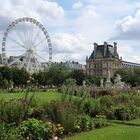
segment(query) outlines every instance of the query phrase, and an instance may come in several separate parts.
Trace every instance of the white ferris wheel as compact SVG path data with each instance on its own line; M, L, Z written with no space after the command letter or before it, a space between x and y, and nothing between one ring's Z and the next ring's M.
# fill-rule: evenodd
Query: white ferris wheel
M7 65L10 66L16 66L21 69L21 68L25 68L29 73L36 73L40 71L44 67L46 67L50 65L52 61L52 47L50 38L48 33L44 26L39 22L36 20L32 18L19 18L11 23L7 28L4 34L2 41L2 63Z

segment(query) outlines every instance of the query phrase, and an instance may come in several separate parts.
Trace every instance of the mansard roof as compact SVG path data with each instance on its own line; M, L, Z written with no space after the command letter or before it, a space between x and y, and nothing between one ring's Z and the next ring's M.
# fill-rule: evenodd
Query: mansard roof
M115 52L115 50L113 46L109 44L108 43L105 49L105 45L97 45L97 47L94 47L94 49L89 58L90 59L92 59L97 58L95 57L99 55L103 58L118 58L119 56L117 52Z

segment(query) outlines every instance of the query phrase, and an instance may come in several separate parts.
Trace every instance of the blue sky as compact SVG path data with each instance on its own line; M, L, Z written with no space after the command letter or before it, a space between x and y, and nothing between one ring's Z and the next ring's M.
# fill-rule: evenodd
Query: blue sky
M91 44L95 42L101 44L105 41L112 45L114 41L118 43L118 51L121 57L125 60L135 62L140 62L140 54L139 56L140 48L140 0L106 0L18 0L0 0L0 3L4 3L0 7L0 40L2 40L3 34L7 26L14 20L21 17L31 17L36 19L42 23L45 26L49 33L52 41L53 47L53 61L67 61L71 60L74 61L78 61L85 64L85 58L90 55L93 50L93 45Z

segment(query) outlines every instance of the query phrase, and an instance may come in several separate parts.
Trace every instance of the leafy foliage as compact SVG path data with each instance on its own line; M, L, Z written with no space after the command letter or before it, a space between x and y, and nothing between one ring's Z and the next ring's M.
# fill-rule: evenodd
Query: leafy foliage
M86 77L83 71L84 70L73 70L72 72L71 70L70 77L76 80L77 85L82 85L83 83L83 79L84 81Z
M80 127L81 131L88 131L94 129L94 125L93 120L90 116L83 115L83 116L78 117L77 122L78 126Z
M49 140L52 136L52 130L51 125L47 124L44 124L44 122L40 120L33 119L29 119L25 121L24 121L19 125L18 129L21 136L26 139L37 140Z
M140 69L138 68L133 68L129 69L121 69L117 70L114 74L115 77L116 74L120 74L122 78L123 81L127 83L131 84L131 86L139 86L140 84Z
M75 126L76 122L77 114L77 110L75 109L75 105L70 103L71 102L66 101L62 101L56 100L57 101L52 101L47 105L45 109L46 109L47 114L49 118L49 119L58 124L61 124L64 128L66 133L67 133L73 130Z

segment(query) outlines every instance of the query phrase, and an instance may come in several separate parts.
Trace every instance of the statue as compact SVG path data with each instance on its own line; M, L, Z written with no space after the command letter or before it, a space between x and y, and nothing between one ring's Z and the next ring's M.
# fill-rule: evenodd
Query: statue
M121 81L122 78L121 77L118 73L114 80L114 87L117 89L122 89L124 86L124 82Z
M111 82L111 75L109 70L108 73L107 82Z
M83 84L83 86L86 87L86 83L84 79Z
M108 74L107 79L105 83L105 87L110 88L112 87L111 76L110 71L108 71Z
M102 78L100 81L100 87L101 87L105 86L103 85L104 81Z
M116 84L117 82L120 83L122 78L121 77L118 73L114 81Z

